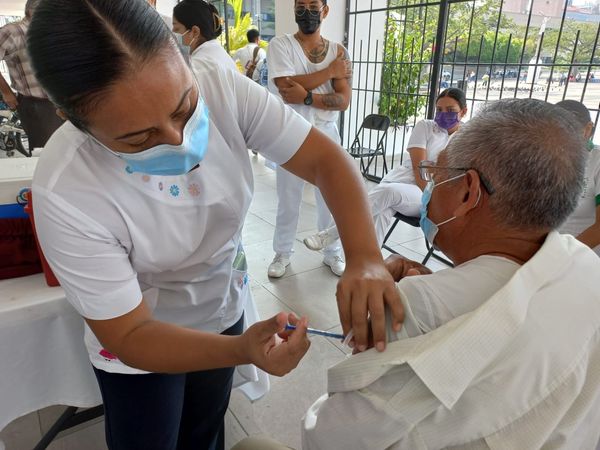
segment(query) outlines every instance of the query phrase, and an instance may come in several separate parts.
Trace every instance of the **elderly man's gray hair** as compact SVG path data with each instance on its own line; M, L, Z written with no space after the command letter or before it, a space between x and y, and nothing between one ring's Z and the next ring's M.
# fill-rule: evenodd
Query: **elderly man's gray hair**
M452 167L465 167L477 169L496 191L490 197L490 209L498 223L511 228L529 230L557 228L575 209L582 189L587 152L580 125L560 108L542 101L530 99L513 99L498 101L485 106L482 111L462 127L451 140L447 149L448 165Z

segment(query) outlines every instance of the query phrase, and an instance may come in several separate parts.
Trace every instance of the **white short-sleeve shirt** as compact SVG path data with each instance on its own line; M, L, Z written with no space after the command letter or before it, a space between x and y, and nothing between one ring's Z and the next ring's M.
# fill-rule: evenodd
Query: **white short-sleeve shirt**
M410 136L407 149L416 148L423 148L427 151L427 160L436 161L440 152L445 149L449 141L450 136L446 130L440 127L432 120L422 120L415 125ZM406 152L403 160L403 164L391 171L383 178L382 182L398 182L415 184L415 182L410 153Z
M237 66L232 58L217 40L213 39L205 42L194 50L191 55L191 61L194 68L198 65L200 70L202 70L202 62L209 61L225 69L238 72Z
M233 270L233 262L240 246L240 233L253 193L253 178L247 148L259 149L265 156L279 164L287 162L304 142L311 128L309 123L260 86L240 74L225 71L210 63L202 62L194 66L200 92L209 110L210 124L208 148L204 159L198 168L182 176L152 176L126 172L126 163L69 123L64 124L50 139L41 157L33 180L36 226L45 255L65 290L67 298L83 317L99 320L109 319L128 313L140 304L142 292L157 319L208 332L221 332L236 323L242 314L248 279L245 272ZM86 343L93 366L109 372L141 373L108 356L90 330L86 328Z
M326 68L337 58L338 50L341 44L330 42L327 54L322 62L316 64L309 61L297 39L292 34L286 34L272 39L269 44L267 60L268 70L268 89L275 95L280 95L274 80L278 78L314 73ZM337 122L339 115L339 111L327 111L300 104L289 105L310 122L314 124L321 122ZM332 81L330 80L312 91L317 94L330 94L335 92Z
M596 211L598 206L600 206L600 147L594 147L589 153L585 171L584 186L577 208L560 228L560 232L577 236L596 222ZM594 249L600 256L600 245Z

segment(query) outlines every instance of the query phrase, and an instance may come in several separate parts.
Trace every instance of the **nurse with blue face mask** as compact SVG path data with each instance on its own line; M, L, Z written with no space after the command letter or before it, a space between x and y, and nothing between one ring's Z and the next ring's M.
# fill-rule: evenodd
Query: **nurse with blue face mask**
M67 122L51 137L39 161L32 186L38 236L44 252L69 301L85 321L85 343L103 399L107 444L110 450L224 449L224 418L234 380L256 383L247 392L255 398L269 389L265 372L281 377L295 368L308 349L307 320L283 312L258 323L240 234L252 199L253 175L247 148L254 148L289 171L319 186L342 230L349 267L341 281L340 315L343 323L351 323L359 344L367 341L367 315L370 308L376 342L385 339L383 303L391 304L398 324L402 314L400 300L376 244L359 173L340 148L259 85L208 60L195 62L192 71L174 35L145 0L41 0L29 27L28 46L35 75ZM183 43L189 45L198 33L192 25ZM366 307L353 308L349 299ZM295 330L285 330L289 322Z
M172 28L176 38L181 47L183 53L190 58L193 69L196 64L201 64L203 60L209 60L228 70L237 71L236 64L218 40L223 31L222 20L215 6L204 0L180 0L173 10Z

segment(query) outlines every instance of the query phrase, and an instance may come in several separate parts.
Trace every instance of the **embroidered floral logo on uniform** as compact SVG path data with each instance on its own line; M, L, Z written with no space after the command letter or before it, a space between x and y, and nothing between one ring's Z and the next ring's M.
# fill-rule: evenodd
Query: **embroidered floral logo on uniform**
M200 195L200 188L197 183L193 183L188 186L188 192L191 196L196 197Z
M170 194L174 197L178 197L180 193L180 188L176 185L172 185L170 188Z
M108 362L119 359L116 356L109 352L105 349L100 349L102 350L98 353Z

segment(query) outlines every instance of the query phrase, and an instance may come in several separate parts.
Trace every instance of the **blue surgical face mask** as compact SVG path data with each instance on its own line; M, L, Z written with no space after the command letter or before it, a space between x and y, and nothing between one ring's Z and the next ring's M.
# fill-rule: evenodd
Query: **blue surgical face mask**
M183 132L183 139L180 145L161 144L137 153L125 153L110 151L118 156L127 163L126 172L131 173L137 172L151 175L166 176L181 175L187 173L202 161L207 150L209 135L209 114L206 106L199 95L196 107L194 112L185 125Z
M428 182L422 196L420 212L420 226L425 236L430 245L434 246L434 240L439 230L439 227L456 219L456 216L450 218L440 223L436 224L427 216L428 210L428 205L431 199L433 190L436 187L465 176L467 174L463 174L444 181L436 185L433 180Z
M174 33L175 38L178 44L184 55L185 56L189 56L191 52L191 43L190 41L190 45L186 45L183 41L183 37L189 32L192 30L188 30L181 34L177 33Z

